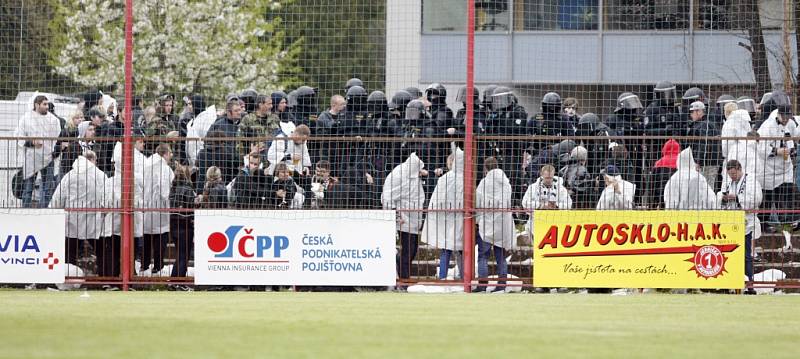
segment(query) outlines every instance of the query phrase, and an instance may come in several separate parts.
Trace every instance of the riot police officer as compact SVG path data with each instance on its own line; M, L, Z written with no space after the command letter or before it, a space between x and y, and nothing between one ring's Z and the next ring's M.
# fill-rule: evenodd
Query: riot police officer
M364 85L362 80L358 78L351 78L346 82L344 92L345 90L345 94L351 87L358 86L364 89L367 89Z
M294 121L296 125L304 124L310 127L313 133L317 116L319 112L317 109L317 94L314 88L307 86L301 86L296 89L296 95L297 103L294 112Z
M644 114L643 126L646 133L650 135L676 135L685 126L681 126L680 103L677 97L676 86L668 81L659 81L653 89L654 99L646 108Z
M479 99L479 93L477 89L473 87L472 97L473 113L472 133L477 137L483 136L487 134L487 126L485 113ZM455 100L464 106L457 111L455 123L457 127L457 132L460 137L466 135L467 86L460 87ZM489 143L481 138L476 138L474 142L478 159L482 162L483 159L492 155L490 149Z
M574 136L574 132L570 124L562 117L562 98L557 92L548 92L543 97L541 103L541 112L529 119L527 126L531 134L539 136Z
M494 91L491 97L491 107L495 114L489 126L493 134L504 136L525 136L530 134L527 124L528 115L525 109L518 104L516 95L509 87L499 86ZM525 139L509 139L497 142L495 151L500 154L497 158L503 169L507 174L511 182L514 194L514 203L519 204L522 195L525 191L526 182L523 176L522 165L525 159L524 150L527 146Z

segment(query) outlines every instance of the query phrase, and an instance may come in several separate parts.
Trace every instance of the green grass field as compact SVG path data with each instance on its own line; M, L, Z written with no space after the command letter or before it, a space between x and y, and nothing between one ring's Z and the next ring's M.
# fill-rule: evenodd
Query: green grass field
M666 357L761 358L800 357L800 296L667 295L657 294L622 296L558 294L458 295L421 295L394 293L125 292L89 292L90 298L81 298L82 292L0 291L0 358L147 358L360 357L481 357L485 358L572 357Z

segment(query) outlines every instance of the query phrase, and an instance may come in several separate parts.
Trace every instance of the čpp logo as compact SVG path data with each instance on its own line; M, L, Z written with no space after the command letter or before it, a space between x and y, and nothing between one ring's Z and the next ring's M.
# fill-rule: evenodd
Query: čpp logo
M272 257L276 258L280 258L282 250L288 249L289 239L284 236L272 236L260 235L254 236L252 233L254 229L241 226L235 225L227 228L224 233L220 232L215 232L209 235L207 242L208 248L215 253L214 258L231 258L238 254L239 257L248 258L264 258L268 251L272 249Z

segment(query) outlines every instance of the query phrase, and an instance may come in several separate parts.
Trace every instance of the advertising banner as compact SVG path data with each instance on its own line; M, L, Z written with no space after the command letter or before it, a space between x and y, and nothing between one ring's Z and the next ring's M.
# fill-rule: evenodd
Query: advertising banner
M534 217L534 285L538 287L621 288L705 288L740 289L744 287L745 214L741 211L536 211Z
M0 235L0 283L52 283L57 284L64 283L65 277L64 257L65 253L65 211L58 209L5 209L0 211L0 220L2 231Z
M195 283L202 285L330 285L385 286L394 285L396 278L395 249L395 211L350 210L328 211L257 211L208 211L202 210L195 213Z

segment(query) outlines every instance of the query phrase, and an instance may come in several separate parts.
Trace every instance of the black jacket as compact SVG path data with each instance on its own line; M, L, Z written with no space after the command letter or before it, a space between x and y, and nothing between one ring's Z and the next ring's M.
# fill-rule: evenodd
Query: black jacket
M249 168L244 168L239 173L233 185L234 201L236 207L244 209L259 209L265 207L265 197L267 196L268 182L269 178L264 174L263 170L258 170L254 173L250 173Z
M703 139L695 139L690 141L689 145L692 149L692 153L695 160L700 166L719 166L722 164L721 153L721 141L718 139L721 133L718 127L704 118L703 120L693 122L690 127L687 136L703 137Z

